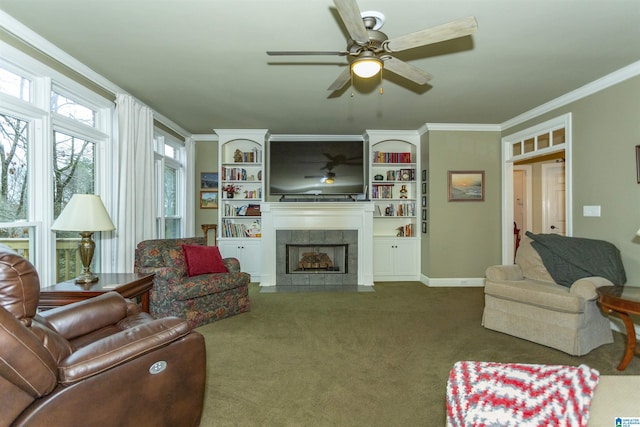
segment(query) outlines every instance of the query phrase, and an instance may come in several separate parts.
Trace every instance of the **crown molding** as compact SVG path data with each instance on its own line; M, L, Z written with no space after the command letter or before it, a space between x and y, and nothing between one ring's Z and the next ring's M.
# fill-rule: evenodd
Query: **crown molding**
M426 123L424 126L427 132L430 131L471 131L494 132L500 132L502 128L499 124L473 124L451 123Z
M579 88L515 117L502 123L501 128L505 130L537 117L541 115L574 102L629 79L640 75L640 60L631 64L583 86Z

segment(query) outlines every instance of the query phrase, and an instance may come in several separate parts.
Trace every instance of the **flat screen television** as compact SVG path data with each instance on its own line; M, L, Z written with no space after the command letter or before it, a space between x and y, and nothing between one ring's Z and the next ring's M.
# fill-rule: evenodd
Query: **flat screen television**
M356 195L364 193L365 183L365 145L363 140L301 140L270 140L269 145L268 186L270 195Z

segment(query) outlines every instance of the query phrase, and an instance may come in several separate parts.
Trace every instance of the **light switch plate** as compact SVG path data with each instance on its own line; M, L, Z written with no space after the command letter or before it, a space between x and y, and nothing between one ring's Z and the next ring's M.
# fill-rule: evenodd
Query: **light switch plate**
M600 217L601 215L601 206L597 205L599 206L583 206L583 216L588 217Z

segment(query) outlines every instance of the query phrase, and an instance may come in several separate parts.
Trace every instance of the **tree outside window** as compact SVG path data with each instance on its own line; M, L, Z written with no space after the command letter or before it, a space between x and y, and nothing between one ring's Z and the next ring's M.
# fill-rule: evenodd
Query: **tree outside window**
M59 132L54 132L54 219L58 216L73 194L92 194L94 191L94 154L95 148L93 143L89 141Z
M11 222L28 219L27 207L28 203L28 156L28 122L6 115L0 115L0 159L1 163L0 188L0 222ZM5 235L10 232L6 230L0 230L0 237L20 237ZM12 229L11 234L20 233L19 229Z

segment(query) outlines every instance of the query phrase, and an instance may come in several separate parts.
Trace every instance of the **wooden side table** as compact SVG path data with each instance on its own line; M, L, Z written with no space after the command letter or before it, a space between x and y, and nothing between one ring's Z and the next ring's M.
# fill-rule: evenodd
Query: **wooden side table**
M118 292L126 298L140 298L140 302L142 310L149 313L149 292L153 285L154 273L98 273L99 281L87 284L76 284L74 279L60 283L41 289L40 293L39 304L39 309L48 309L84 300L112 291Z
M633 321L630 316L631 314L640 315L640 287L620 286L605 286L597 289L600 306L609 313L614 312L620 317L625 326L627 334L627 343L624 355L617 369L621 371L625 369L635 354L640 355L636 347L636 342L635 327Z

